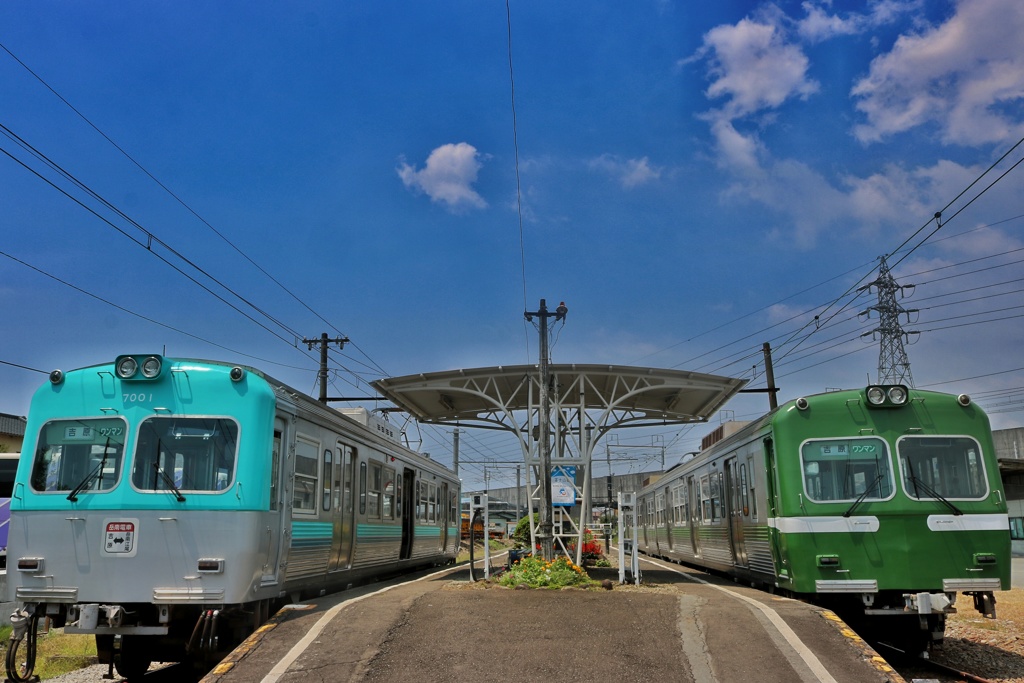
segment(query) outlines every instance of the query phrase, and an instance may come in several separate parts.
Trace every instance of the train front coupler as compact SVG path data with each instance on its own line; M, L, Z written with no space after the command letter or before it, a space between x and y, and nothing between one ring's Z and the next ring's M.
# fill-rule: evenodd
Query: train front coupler
M5 660L7 678L14 683L26 683L40 680L33 674L36 658L36 649L37 627L39 616L38 604L27 603L21 608L12 613L10 618L12 629ZM25 661L19 662L19 658Z

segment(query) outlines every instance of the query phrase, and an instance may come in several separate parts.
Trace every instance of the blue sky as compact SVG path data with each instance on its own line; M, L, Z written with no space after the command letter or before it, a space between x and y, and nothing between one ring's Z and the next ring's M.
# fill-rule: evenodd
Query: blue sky
M295 338L345 334L353 340L337 361L331 395L369 396L368 381L384 376L537 361L538 338L521 313L565 300L571 313L554 331L553 362L655 366L746 377L763 387L760 344L773 342L782 400L835 387L860 387L877 374L878 347L860 339L879 322L854 315L876 302L855 293L886 254L900 283L918 285L902 305L919 309L905 328L923 332L907 350L916 386L974 395L999 428L1021 425L1024 369L1020 251L1024 221L1020 140L1024 135L1024 5L1016 0L885 0L861 2L510 2L502 2L82 3L13 0L0 4L0 221L0 321L0 412L23 414L45 371L100 363L128 351L247 362L315 396L316 356ZM694 449L707 428L619 434L619 443L665 445L669 460ZM477 433L463 439L463 459L515 461L519 452L507 436ZM423 447L445 462L450 429L423 428ZM739 420L765 412L764 396L742 396L727 406ZM482 464L463 468L467 488L483 482ZM508 484L509 469L487 468L492 487ZM29 145L83 185L77 186L29 151ZM650 469L642 456L621 462L621 469Z

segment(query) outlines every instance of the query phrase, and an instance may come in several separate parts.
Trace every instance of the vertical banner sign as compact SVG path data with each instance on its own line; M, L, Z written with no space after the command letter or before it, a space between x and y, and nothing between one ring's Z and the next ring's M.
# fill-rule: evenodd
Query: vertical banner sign
M552 469L552 493L551 498L553 506L573 507L576 503L576 490L574 485L576 474L576 466L557 466Z

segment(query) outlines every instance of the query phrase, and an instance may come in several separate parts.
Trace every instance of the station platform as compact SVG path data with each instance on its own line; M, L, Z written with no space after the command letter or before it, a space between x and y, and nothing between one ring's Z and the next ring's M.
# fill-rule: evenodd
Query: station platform
M708 683L759 681L765 683L906 683L878 655L829 611L746 587L678 565L641 560L642 586L619 585L617 569L589 569L592 578L615 582L611 590L513 590L470 581L467 566L406 577L400 581L364 586L283 609L203 679L202 683L294 683L312 681L416 683L525 680L662 681Z

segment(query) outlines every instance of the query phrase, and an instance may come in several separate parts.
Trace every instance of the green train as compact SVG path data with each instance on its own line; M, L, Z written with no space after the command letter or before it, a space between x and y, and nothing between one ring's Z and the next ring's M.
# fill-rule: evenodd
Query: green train
M798 398L749 423L724 423L691 461L676 466L637 494L638 547L647 554L706 568L831 607L855 624L862 621L872 633L917 652L942 642L947 614L952 613L959 592L972 597L975 608L987 617L995 618L995 591L1010 589L1011 557L1007 509L987 415L966 396L916 390L900 385L865 387Z

